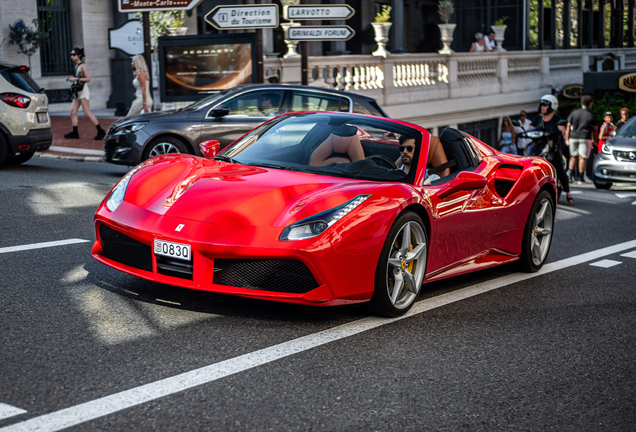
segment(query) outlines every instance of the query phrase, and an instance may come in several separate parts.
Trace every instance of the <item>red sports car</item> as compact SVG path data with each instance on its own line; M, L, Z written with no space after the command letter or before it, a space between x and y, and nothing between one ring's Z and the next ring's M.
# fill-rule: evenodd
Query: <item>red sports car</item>
M201 145L206 158L172 153L150 159L134 168L116 184L95 213L96 240L91 254L100 262L127 273L160 283L254 298L322 306L368 302L373 313L396 317L412 307L424 283L517 260L525 271L536 271L544 264L551 244L556 198L554 168L544 159L503 154L457 129L446 128L438 139L421 127L401 121L353 114L323 113L291 113L266 122L218 153L218 143L210 140Z

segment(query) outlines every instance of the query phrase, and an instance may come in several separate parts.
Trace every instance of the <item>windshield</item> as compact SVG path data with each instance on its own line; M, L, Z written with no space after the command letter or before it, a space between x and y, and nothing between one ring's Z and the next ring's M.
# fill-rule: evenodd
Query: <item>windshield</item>
M636 137L636 117L634 117L621 127L616 135L618 136L625 137Z
M40 87L32 78L28 73L26 68L17 67L19 68L6 69L0 73L6 80L16 87L26 92L35 93L39 93Z
M293 114L279 117L268 122L246 135L222 152L218 157L236 163L291 170L343 177L382 181L396 181L412 183L415 177L415 169L406 173L401 163L400 142L409 139L409 147L413 152L413 144L417 143L409 166L417 166L423 136L417 129L385 120L347 114L325 113L313 113L311 114Z

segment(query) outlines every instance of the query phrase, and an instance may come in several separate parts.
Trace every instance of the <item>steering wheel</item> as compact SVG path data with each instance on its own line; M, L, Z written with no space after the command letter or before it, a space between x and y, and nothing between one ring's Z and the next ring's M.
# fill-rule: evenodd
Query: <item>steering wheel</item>
M398 167L395 162L386 156L381 154L374 154L369 156L368 156L364 159L370 159L372 160L387 163L391 169L397 170L399 168ZM377 162L376 163L376 164L380 165L382 165Z

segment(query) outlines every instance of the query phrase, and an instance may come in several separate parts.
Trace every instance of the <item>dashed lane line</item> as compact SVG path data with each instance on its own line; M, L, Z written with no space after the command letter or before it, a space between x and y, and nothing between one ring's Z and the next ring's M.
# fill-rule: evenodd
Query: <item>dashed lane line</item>
M26 410L15 407L8 404L2 403L0 403L0 420L8 418L22 414L27 412Z
M57 431L84 423L108 415L205 384L336 341L417 315L427 311L523 281L624 251L636 247L636 239L548 264L536 273L516 273L428 299L417 302L409 312L403 316L391 319L371 317L302 337L270 347L137 387L17 423L0 429L0 432L50 432Z
M90 240L80 239L68 239L66 240L55 241L49 242L35 243L31 244L15 246L0 248L0 254L37 249L52 247L68 245L82 243L90 242Z

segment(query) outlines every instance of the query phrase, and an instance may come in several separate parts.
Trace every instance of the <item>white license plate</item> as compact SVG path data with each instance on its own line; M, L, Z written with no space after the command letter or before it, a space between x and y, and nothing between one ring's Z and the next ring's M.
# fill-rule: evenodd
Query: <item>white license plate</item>
M636 164L632 164L628 165L625 165L625 170L630 171L636 171Z
M191 246L186 244L182 244L164 241L163 240L155 239L154 242L154 253L158 255L162 255L178 259L189 261L191 260Z
M48 121L48 117L46 112L40 112L42 113L37 113L37 118L39 123L45 123Z

